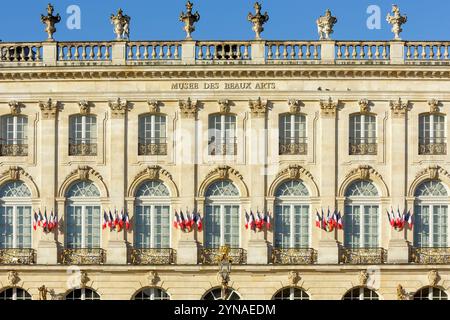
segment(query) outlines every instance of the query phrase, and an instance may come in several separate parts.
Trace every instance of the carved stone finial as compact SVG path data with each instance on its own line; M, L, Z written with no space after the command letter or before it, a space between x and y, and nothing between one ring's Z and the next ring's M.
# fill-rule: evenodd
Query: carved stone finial
M366 99L360 99L358 103L360 108L360 112L362 113L366 113L370 112L370 110L369 101Z
M57 100L55 102L50 98L45 102L39 102L39 105L42 113L43 119L54 119L56 116L59 109Z
M19 102L15 100L13 100L8 103L11 111L11 115L19 115L21 111L21 106Z
M159 282L161 280L158 274L158 272L154 271L150 271L147 278L151 286L156 286Z
M435 99L432 99L428 101L428 104L430 108L430 113L438 113L440 112L439 105L439 101Z
M394 115L399 116L405 115L406 111L408 110L408 106L409 102L407 101L405 102L404 103L400 97L397 101L390 101L390 107Z
M218 101L219 108L219 112L222 113L229 113L230 111L231 110L229 101L227 99L223 99Z
M78 169L78 179L82 181L86 181L89 180L89 175L91 168L88 166L79 166Z
M116 36L116 40L118 41L125 40L129 40L130 38L130 25L131 17L128 17L130 16L124 14L122 9L119 9L117 15L111 14L110 21L112 22L110 23L114 25L114 32Z
M263 16L263 14L261 14L261 10L262 6L259 2L254 3L255 14L249 13L248 16L248 21L249 21L253 24L253 28L252 29L255 33L255 40L261 40L261 34L264 30L264 29L263 25L269 21L269 16L267 12L265 12Z
M394 40L401 40L400 35L400 34L403 30L401 26L407 22L407 17L406 15L402 16L400 13L400 8L396 5L392 5L392 11L393 15L392 16L388 13L387 17L386 19L388 23L392 25L392 30L391 30L394 34L395 35Z
M9 284L13 287L17 286L17 285L20 281L21 280L17 271L9 271L8 274L8 280Z
M328 100L321 100L320 103L321 112L323 116L335 116L339 102L339 100L335 101L330 97L329 96Z
M300 109L301 101L296 99L289 99L288 102L288 104L290 108L290 113L299 113L300 111Z
M187 101L179 101L179 105L182 117L187 118L196 118L198 111L198 101L193 101L189 98L188 97Z
M336 17L332 16L331 11L327 8L325 15L326 16L320 16L316 21L317 26L318 28L318 32L320 40L331 40L330 35L334 32L333 29L334 26L337 22L338 21Z
M158 100L155 100L151 99L147 101L149 108L149 112L152 113L159 113L159 106L160 104Z
M46 25L45 31L48 35L48 41L54 41L53 35L56 31L56 29L55 25L61 21L61 17L58 13L55 17L53 14L54 12L54 8L49 2L47 9L47 16L41 15L41 22Z
M82 100L78 102L78 104L80 108L80 114L85 115L89 114L90 112L90 107L89 102L85 100Z
M20 167L16 166L11 166L9 169L9 175L11 179L11 180L15 181L20 180L20 174L22 169Z
M266 101L261 100L261 99L259 96L258 99L254 101L250 100L249 103L250 110L252 115L256 117L265 117L266 114L268 110L268 102Z
M128 101L126 100L121 100L120 98L116 98L118 99L109 102L109 106L112 112L113 119L114 118L123 118L128 110Z
M192 35L191 35L195 30L195 23L199 21L200 19L200 15L197 11L195 14L192 13L193 5L189 0L186 4L186 6L187 12L182 11L179 20L185 24L184 28L183 28L186 33L186 40L192 40Z
M365 270L361 270L363 271L360 271L358 278L360 286L366 286L369 278L369 275Z
M436 287L440 280L440 276L437 270L430 270L428 274L429 285L432 287Z
M288 276L289 282L291 286L296 286L301 279L301 276L300 276L298 271L290 271Z

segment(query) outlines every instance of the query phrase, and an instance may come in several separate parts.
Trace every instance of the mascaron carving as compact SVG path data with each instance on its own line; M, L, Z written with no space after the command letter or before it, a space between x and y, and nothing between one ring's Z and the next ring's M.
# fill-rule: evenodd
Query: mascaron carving
M288 276L289 282L291 286L296 286L301 279L301 276L300 276L298 271L290 271Z
M437 165L430 165L430 166L421 171L416 175L416 179L420 178L420 177L424 176L428 179L433 180L439 179L440 175L442 175L446 176L450 179L450 173L449 175L448 171Z
M339 102L339 100L335 101L330 97L329 96L328 100L322 100L320 101L320 105L322 116L335 116Z
M20 281L21 280L17 271L9 271L8 274L8 281L11 286L15 287Z
M366 286L369 278L369 274L365 271L363 270L364 271L360 271L358 278L360 286Z
M80 276L80 285L82 288L86 287L87 283L91 280L90 279L88 276L87 272L83 271L81 271Z
M55 16L53 15L54 11L54 7L50 4L48 4L47 11L47 16L41 15L41 22L46 25L45 31L48 35L48 41L54 41L53 35L56 31L56 29L55 25L61 21L61 18L59 14Z
M218 101L219 108L219 112L222 113L229 113L231 109L230 106L230 102L228 100L224 99Z
M146 179L151 180L159 179L159 177L163 175L167 177L170 180L172 180L172 177L168 171L157 165L152 165L154 166L148 166L147 168L136 175L135 180L141 179L144 176Z
M428 274L429 285L432 287L436 287L438 284L440 280L440 278L439 274L437 270L430 270Z
M299 113L300 111L301 101L299 100L293 99L289 99L288 102L288 104L290 108L290 113Z
M149 282L150 285L155 286L159 283L161 279L160 278L158 272L154 271L150 271L147 278Z
M89 114L90 112L90 107L89 102L85 100L80 100L78 104L80 108L80 114L85 115Z
M11 114L12 115L19 115L21 111L21 107L20 103L14 100L13 100L8 103L8 104L10 108Z
M255 101L250 100L249 103L250 110L252 115L256 117L264 117L266 114L268 110L268 102L266 101L261 100L260 96L259 98Z
M351 170L346 176L346 178L348 178L354 175L358 175L359 179L363 180L367 180L368 179L373 175L381 179L381 175L372 167L368 165L360 165L355 169Z
M159 104L160 104L158 100L149 100L147 101L149 108L149 112L152 113L159 113Z
M321 41L322 40L331 40L330 36L333 32L333 28L334 26L337 22L338 21L336 17L332 16L331 11L327 8L325 15L326 16L321 16L317 19L316 23L318 28L318 33Z
M183 28L186 33L186 40L192 40L192 36L191 35L195 30L195 23L199 21L200 19L200 15L198 12L192 13L193 5L189 0L186 4L187 13L186 11L186 13L182 11L179 20L185 24L184 28Z
M363 113L369 113L370 111L370 104L368 100L366 99L360 99L358 103L360 108L360 112Z
M78 168L72 171L66 178L66 180L67 180L75 175L78 180L86 181L87 180L92 180L90 176L94 176L99 180L103 181L103 177L96 171L91 167L87 166L78 166Z
M393 15L392 16L388 13L387 17L386 19L388 23L392 25L392 30L391 30L394 34L395 35L394 40L401 40L400 35L400 33L404 30L400 27L407 22L407 15L403 16L400 14L400 10L397 5L393 5L392 7L392 11Z
M33 181L32 177L27 173L25 171L23 168L16 166L11 166L9 169L3 172L2 172L1 176L8 176L10 180L16 181L19 180L23 179L23 177L25 177L30 180Z
M128 101L126 100L122 100L119 98L117 98L117 100L109 102L109 106L111 109L113 118L123 118L128 110Z
M440 111L439 104L440 104L438 100L434 99L432 99L428 101L428 104L430 108L430 113L439 113Z
M54 119L56 116L59 110L58 103L56 100L55 102L50 98L45 102L39 102L39 106L41 110L43 118L44 119Z
M130 25L131 17L128 17L130 16L124 14L122 9L119 9L117 15L111 14L110 20L112 25L114 25L114 32L116 36L116 40L118 41L123 40L129 40L130 36Z
M406 111L408 111L408 106L409 102L407 101L405 102L404 103L400 97L397 101L390 101L390 107L394 115L399 116L405 115Z
M217 176L218 179L227 179L231 176L229 175L233 175L235 176L241 180L243 180L243 176L236 170L229 166L226 165L220 166L210 172L206 177L206 179L207 179L213 176Z
M264 30L263 25L269 20L269 16L267 12L265 12L263 16L263 14L261 14L261 10L262 6L259 2L254 3L255 14L249 13L248 16L248 21L249 21L253 24L253 28L252 29L255 33L255 40L261 40L261 34Z
M308 177L309 179L314 180L312 175L308 170L303 167L299 165L293 164L282 170L277 174L277 178L284 176L288 177L291 179L299 179L304 176Z

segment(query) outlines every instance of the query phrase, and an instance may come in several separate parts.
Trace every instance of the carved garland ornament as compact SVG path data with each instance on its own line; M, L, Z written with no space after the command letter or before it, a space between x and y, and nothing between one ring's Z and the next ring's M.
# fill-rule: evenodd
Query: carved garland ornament
M432 165L427 168L421 171L416 175L416 179L421 177L423 176L427 176L428 179L433 180L439 179L439 176L442 175L446 176L446 177L450 178L450 174L446 170L441 167L437 165Z
M281 171L277 174L277 178L282 177L280 176L288 175L290 179L299 179L303 176L305 176L312 180L314 180L312 175L308 170L303 167L299 165L289 165L289 166Z
M261 99L259 96L258 99L254 101L250 100L249 103L250 111L253 116L258 117L265 117L266 114L268 110L268 104L267 100L265 101L261 100Z
M7 176L9 176L11 180L15 181L20 180L21 180L22 175L23 176L32 181L33 181L32 177L27 173L25 171L23 168L16 166L11 166L10 168L2 173L2 177Z
M354 175L358 175L361 180L367 180L369 179L371 175L373 175L381 179L382 179L382 176L372 167L368 165L360 165L355 169L351 170L346 176L346 178L348 178Z
M78 180L84 181L91 180L91 176L94 176L101 181L103 181L103 177L96 171L92 168L88 166L79 166L79 167L71 172L66 178L67 181L70 178L75 175L76 176Z

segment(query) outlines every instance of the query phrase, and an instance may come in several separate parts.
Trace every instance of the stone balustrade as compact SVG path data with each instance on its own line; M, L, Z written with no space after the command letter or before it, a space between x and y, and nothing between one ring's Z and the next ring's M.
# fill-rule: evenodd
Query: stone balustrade
M423 62L444 61L449 62L449 50L450 42L446 42L416 41L409 41L404 44L406 50L405 56L405 60L409 62L421 61Z
M135 61L158 62L160 63L165 61L180 60L181 58L181 42L171 41L162 41L158 42L154 41L144 41L140 42L127 42L127 50L126 55L128 61Z
M267 60L272 62L299 61L315 61L320 60L320 54L321 46L320 41L268 41L266 44L266 52Z
M224 42L216 41L199 41L196 45L196 60L201 62L212 61L214 62L219 61L248 61L252 59L251 54L251 41L228 41Z
M390 56L390 46L389 42L377 41L370 42L370 41L361 42L357 41L336 41L336 61L380 61L389 62Z
M31 63L42 62L42 43L0 43L0 63L5 66L18 64L27 65Z
M58 61L100 61L111 61L111 55L112 43L104 42L61 42L57 44L57 53Z

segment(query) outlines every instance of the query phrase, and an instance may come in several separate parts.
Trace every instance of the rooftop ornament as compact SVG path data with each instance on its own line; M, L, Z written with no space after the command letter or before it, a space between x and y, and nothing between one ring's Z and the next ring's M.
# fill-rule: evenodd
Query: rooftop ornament
M61 21L61 18L59 14L55 16L53 15L54 11L54 7L49 2L47 9L47 16L41 15L41 22L46 25L45 31L48 35L48 41L54 41L53 35L56 31L56 29L55 25Z
M325 15L326 16L320 16L316 21L318 29L318 33L320 38L320 40L331 40L330 36L333 32L333 28L334 26L338 21L336 17L332 16L331 11L327 8Z
M111 14L110 18L111 22L114 26L114 32L116 36L116 40L118 41L125 40L129 40L130 36L130 23L131 19L132 18L127 15L123 14L123 10L119 8L117 15Z
M264 30L263 25L267 22L269 21L269 16L267 12L265 12L263 16L261 13L261 9L262 7L260 3L256 2L254 5L255 11L255 16L251 13L248 14L248 21L249 21L253 24L253 28L252 29L255 33L255 40L261 40L261 34Z
M193 5L189 0L186 4L187 13L186 11L186 13L182 11L179 20L185 24L184 28L183 28L186 33L186 40L192 40L192 38L191 33L195 31L195 27L194 24L200 20L200 14L196 11L195 14L192 13Z
M407 22L407 15L403 16L401 15L399 7L397 5L393 5L392 7L392 11L393 15L392 16L388 13L387 17L386 19L388 23L392 25L392 29L391 31L393 32L395 36L394 40L401 40L400 35L400 33L404 30L400 27Z

